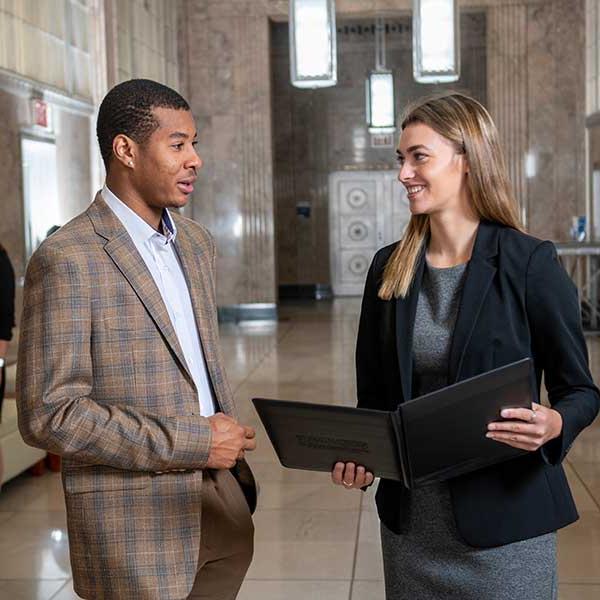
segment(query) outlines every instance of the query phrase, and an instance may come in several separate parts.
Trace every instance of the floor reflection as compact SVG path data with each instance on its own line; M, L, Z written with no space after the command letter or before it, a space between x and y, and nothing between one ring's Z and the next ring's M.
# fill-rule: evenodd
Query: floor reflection
M227 324L222 327L222 348L242 419L257 427L260 447L249 459L261 484L261 496L256 518L256 555L238 599L242 600L376 600L384 598L377 517L373 509L373 493L350 493L330 485L327 475L281 469L250 402L253 395L350 405L355 401L353 353L360 302L357 298L332 301L283 304L279 324ZM58 474L47 474L37 479L25 474L9 483L0 496L0 600L71 600L78 597L72 592L61 483ZM570 452L566 470L582 517L579 522L559 533L560 600L589 600L600 598L600 421L582 435ZM588 337L594 377L600 380L600 338Z

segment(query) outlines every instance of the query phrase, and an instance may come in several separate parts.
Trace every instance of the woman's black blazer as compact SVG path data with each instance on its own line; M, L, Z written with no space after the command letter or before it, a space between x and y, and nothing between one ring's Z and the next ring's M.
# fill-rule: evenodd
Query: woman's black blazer
M562 436L549 442L539 451L450 480L449 484L457 529L467 544L477 547L492 547L533 537L556 530L576 520L578 516L561 463L578 433L593 421L600 407L600 396L589 372L586 346L582 332L578 291L558 261L554 245L492 222L481 222L467 269L449 357L448 382L453 383L527 357L534 361L538 390L543 372L551 406L563 416ZM362 305L356 352L358 406L371 409L395 410L400 403L412 397L412 335L425 261L423 252L420 257L412 286L406 298L383 301L377 295L386 263L396 244L377 251L369 270ZM401 534L407 514L408 490L399 482L382 479L376 497L379 517L390 530Z

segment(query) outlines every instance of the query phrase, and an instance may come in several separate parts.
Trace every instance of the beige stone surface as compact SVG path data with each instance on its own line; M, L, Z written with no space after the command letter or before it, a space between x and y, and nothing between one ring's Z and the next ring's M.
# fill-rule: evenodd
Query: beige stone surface
M278 327L255 328L227 325L222 328L222 345L242 418L259 429L259 449L249 458L262 490L255 519L256 529L255 556L239 599L291 600L309 598L328 600L384 600L379 524L374 505L374 486L365 493L337 488L330 484L328 474L286 469L280 466L249 402L253 396L261 395L321 402L340 401L348 406L354 403L354 379L351 366L359 305L354 299L335 302L281 307L284 320ZM36 479L26 474L7 484L0 495L0 598L8 600L76 600L70 577L62 489L59 474L48 474ZM594 425L575 442L565 467L581 516L578 522L558 532L560 600L595 600L600 590L600 425ZM600 376L597 360L600 350L600 340L588 337L594 376Z

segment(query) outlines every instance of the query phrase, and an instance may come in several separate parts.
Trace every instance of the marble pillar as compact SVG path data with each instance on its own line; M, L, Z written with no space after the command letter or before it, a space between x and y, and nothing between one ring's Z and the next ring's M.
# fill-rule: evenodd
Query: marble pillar
M586 214L585 153L585 43L585 13L583 0L550 0L538 1L527 0L510 4L502 3L488 8L488 95L490 111L497 124L507 159L509 172L528 230L534 235L559 241L567 241L572 215Z
M269 51L269 22L264 8L248 3L193 2L187 5L187 36L189 73L184 79L191 105L199 126L199 153L204 162L193 201L193 217L208 227L215 237L218 250L218 305L223 308L253 305L262 316L274 316L275 290L275 251L274 247L271 132L271 99Z
M527 141L527 11L525 5L509 5L488 8L488 26L487 30L488 42L488 108L497 126L500 139L504 149L510 179L521 208L522 221L526 224L528 219L527 185L525 167L528 146Z
M528 181L529 215L529 229L535 235L559 241L568 240L572 216L586 214L586 160L585 133L585 15L584 0L555 0L527 6L528 40L528 129L529 151L539 157L534 174Z

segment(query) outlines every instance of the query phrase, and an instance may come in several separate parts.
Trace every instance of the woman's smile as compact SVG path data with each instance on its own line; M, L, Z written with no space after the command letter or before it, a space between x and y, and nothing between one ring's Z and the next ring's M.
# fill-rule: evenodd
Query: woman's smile
M406 188L409 200L412 200L416 199L419 194L426 189L426 185L405 185Z

